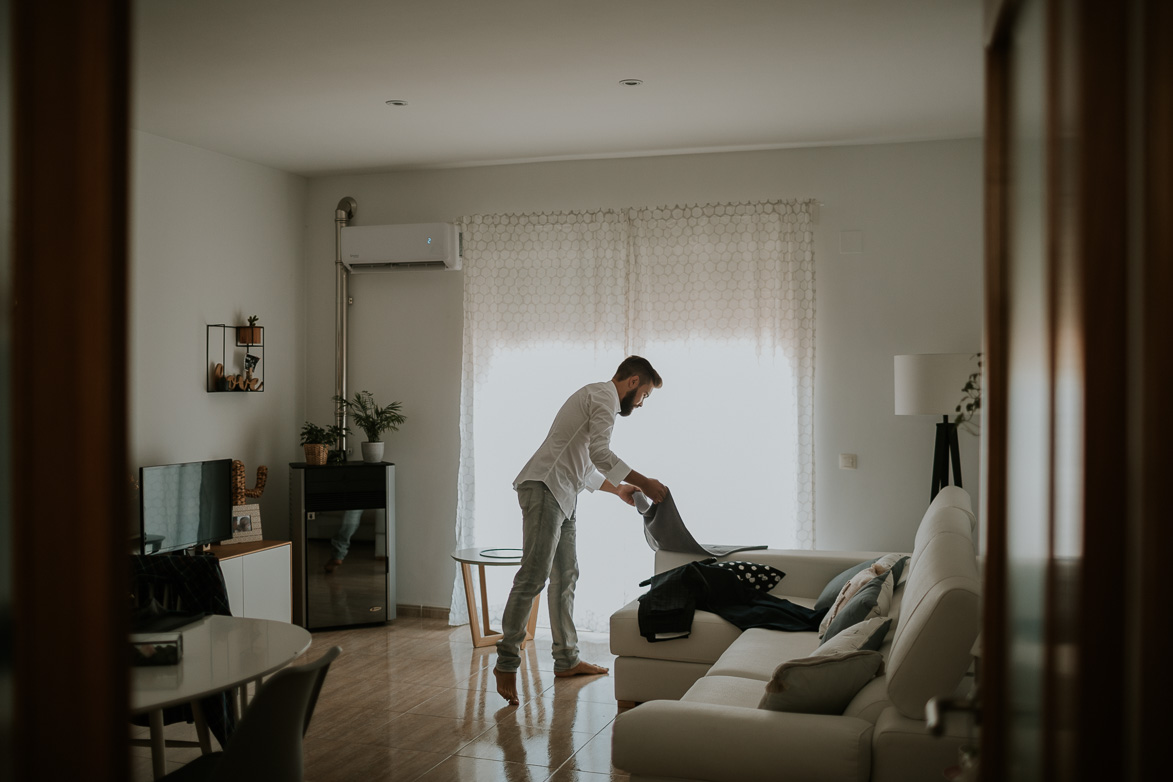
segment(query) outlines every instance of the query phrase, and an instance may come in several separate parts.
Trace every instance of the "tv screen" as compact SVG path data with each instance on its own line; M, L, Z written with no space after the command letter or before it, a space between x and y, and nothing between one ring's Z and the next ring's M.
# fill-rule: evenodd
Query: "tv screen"
M141 546L143 554L171 552L231 538L231 459L146 467L140 468L140 512Z

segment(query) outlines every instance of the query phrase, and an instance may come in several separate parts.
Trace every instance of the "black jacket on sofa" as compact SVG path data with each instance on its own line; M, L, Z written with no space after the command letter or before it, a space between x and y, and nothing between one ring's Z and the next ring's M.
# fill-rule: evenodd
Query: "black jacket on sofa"
M689 635L695 610L705 610L716 614L743 630L756 627L787 631L816 631L827 610L810 609L756 590L744 583L732 571L712 564L715 560L711 559L688 563L656 575L643 582L641 586L651 585L649 591L639 598L638 621L641 635L651 643ZM657 636L672 634L671 638Z

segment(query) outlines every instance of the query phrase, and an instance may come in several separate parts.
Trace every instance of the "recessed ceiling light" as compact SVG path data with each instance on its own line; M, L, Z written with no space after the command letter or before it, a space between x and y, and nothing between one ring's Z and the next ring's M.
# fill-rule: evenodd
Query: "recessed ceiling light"
M642 85L643 81L639 79L631 78L623 79L618 83L624 86L633 87Z
M385 101L386 105L399 107L400 106L407 106L408 104L407 100L395 99Z

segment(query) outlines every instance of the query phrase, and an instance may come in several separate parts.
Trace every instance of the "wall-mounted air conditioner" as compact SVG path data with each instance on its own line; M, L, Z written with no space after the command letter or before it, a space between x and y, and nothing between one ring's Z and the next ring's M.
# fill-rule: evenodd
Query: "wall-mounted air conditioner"
M341 254L343 264L353 273L396 271L426 269L457 270L461 268L461 238L457 226L452 223L425 223L375 226L345 226L341 228Z

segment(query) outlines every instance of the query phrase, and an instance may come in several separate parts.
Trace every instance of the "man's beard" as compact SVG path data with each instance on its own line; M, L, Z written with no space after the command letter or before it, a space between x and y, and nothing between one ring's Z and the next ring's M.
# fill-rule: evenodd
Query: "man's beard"
M620 401L620 410L619 415L626 417L633 413L635 398L638 389L631 389Z

